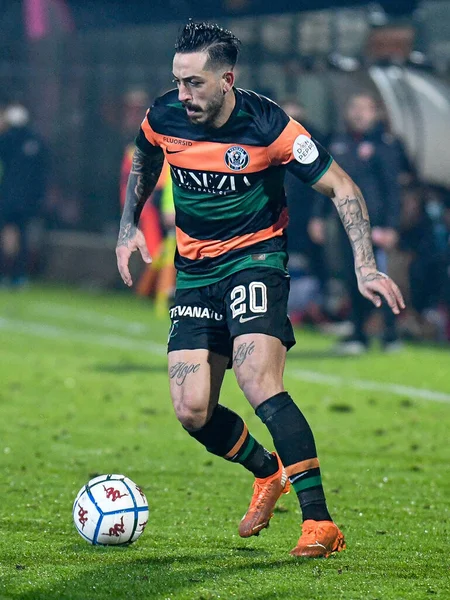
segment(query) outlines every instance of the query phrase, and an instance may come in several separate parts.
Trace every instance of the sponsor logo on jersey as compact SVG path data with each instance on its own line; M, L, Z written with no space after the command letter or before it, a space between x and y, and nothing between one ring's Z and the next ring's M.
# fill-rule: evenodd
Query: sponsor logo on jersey
M318 158L319 154L318 149L316 145L313 140L304 134L300 134L295 140L293 146L293 154L295 158L299 163L304 164L311 164Z
M168 136L163 136L163 140L166 144L170 144L178 146L182 146L189 147L193 145L193 142L185 139L172 137Z
M218 173L184 169L171 165L171 171L173 180L179 187L201 193L206 193L224 195L235 192L241 192L247 190L258 178L259 174L239 175L229 175L225 173Z
M240 171L244 169L248 166L249 162L249 155L245 149L240 146L232 146L226 150L225 155L225 163L231 170L236 171Z
M205 307L193 306L181 306L177 305L177 306L170 308L170 318L173 319L177 317L183 317L204 318L212 320L221 321L224 316L210 309Z

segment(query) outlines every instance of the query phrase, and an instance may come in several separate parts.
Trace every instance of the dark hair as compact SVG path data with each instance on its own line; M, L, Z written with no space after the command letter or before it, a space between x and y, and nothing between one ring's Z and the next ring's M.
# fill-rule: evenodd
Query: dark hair
M190 20L182 29L175 43L175 49L177 53L185 53L207 51L208 55L208 59L205 66L214 67L221 65L226 65L233 68L237 61L241 43L239 39L231 32L215 24L204 22L197 23Z

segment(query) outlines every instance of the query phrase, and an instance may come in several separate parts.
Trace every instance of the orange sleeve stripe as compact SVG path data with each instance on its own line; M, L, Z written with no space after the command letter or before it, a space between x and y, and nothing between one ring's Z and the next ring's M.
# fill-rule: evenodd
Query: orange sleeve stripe
M141 124L141 128L148 142L154 146L158 146L157 135L153 130L148 121L148 118L149 108L146 113L146 115Z
M301 473L305 471L319 467L319 462L318 458L308 459L285 467L286 473L288 477L290 477L296 474Z
M300 135L305 135L310 138L311 136L307 130L299 123L291 118L290 118L289 122L279 136L267 149L270 160L273 165L287 164L288 163L295 158L293 154L293 147L295 139Z
M245 423L244 424L244 428L238 440L228 453L225 456L225 458L230 458L234 456L239 450L242 446L248 434L248 429Z
M176 226L176 237L178 250L180 255L191 260L196 260L204 258L213 258L221 255L233 250L247 247L260 242L282 235L289 222L288 212L287 208L284 208L277 222L269 227L259 231L234 237L228 240L221 241L213 240L198 240L191 237Z

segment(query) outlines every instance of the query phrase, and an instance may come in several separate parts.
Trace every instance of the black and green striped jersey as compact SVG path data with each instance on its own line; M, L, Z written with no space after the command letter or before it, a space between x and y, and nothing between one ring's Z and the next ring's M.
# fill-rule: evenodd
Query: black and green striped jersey
M322 177L331 164L332 158L299 123L290 118L276 103L251 91L235 88L236 104L228 121L220 129L191 124L175 90L170 91L156 100L143 121L136 142L140 150L147 154L163 151L171 169L176 220L177 247L175 261L177 272L177 287L184 288L208 285L249 266L264 266L286 270L287 260L285 231L288 224L288 215L283 185L286 166L306 183L312 185Z

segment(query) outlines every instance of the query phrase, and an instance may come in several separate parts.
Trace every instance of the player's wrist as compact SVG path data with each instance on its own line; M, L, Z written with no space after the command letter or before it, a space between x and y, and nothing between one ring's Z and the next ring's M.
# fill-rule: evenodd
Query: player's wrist
M128 242L135 238L137 231L137 226L133 222L126 220L121 220L117 243L117 247L124 246L128 246Z
M366 265L361 265L355 264L355 272L357 277L362 279L366 279L369 275L372 275L378 273L378 269L376 263L372 263L374 264Z

